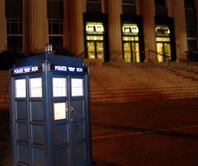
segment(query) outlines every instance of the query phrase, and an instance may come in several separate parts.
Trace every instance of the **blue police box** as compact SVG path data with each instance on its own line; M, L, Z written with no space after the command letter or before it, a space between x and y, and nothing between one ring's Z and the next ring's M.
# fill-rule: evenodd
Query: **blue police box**
M83 166L92 165L91 131L90 120L90 92L89 71L88 67L83 64L82 60L76 57L63 56L50 53L44 53L43 55L28 57L18 61L15 67L10 70L10 103L11 125L11 133L13 157L12 165L17 166Z

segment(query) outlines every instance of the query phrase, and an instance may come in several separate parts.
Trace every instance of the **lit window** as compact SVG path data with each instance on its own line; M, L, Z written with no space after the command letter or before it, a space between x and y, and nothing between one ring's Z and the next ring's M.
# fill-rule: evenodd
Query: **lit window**
M122 33L123 31L124 35L138 35L139 31L138 26L135 24L123 24L122 29Z
M66 119L66 103L65 102L63 103L54 103L54 120L57 120Z
M72 88L72 96L83 96L83 79L77 78L72 78L71 82Z
M30 81L30 97L42 97L42 79L40 78L31 78Z
M66 78L53 78L53 97L62 97L66 96Z
M170 30L168 26L166 25L157 25L155 29L156 33L156 36L170 36Z
M16 98L22 98L26 97L26 80L24 79L17 79L19 80L15 80L15 94Z
M90 34L103 34L104 32L104 28L103 23L97 22L87 22L86 25L86 32Z

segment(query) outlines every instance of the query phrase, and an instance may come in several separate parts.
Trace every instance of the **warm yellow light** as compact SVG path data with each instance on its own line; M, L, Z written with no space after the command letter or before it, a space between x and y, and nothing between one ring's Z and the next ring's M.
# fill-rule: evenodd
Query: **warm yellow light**
M48 43L46 43L45 46L45 52L48 53L52 53L53 52L53 48L52 44Z

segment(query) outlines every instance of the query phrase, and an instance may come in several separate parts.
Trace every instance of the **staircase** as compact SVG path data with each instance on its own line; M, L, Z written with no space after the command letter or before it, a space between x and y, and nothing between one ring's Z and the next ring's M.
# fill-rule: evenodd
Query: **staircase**
M173 62L168 67L167 63L138 63L128 64L124 63L116 64L110 63L106 64L90 65L90 79L91 103L113 103L117 102L121 103L125 102L146 101L158 100L162 100L190 98L198 98L198 64L196 63L188 66L184 63L178 62ZM0 71L0 78L1 82L0 87L0 110L9 108L9 101L8 90L9 86L8 75L8 71Z
M194 98L198 97L198 75L197 77L198 70L198 66L194 65L187 66L186 64L179 62L174 62L169 66L165 63L149 63L127 64L105 64L97 66L90 67L91 79L91 103L102 103L125 102L146 101L153 100L163 100L185 98Z

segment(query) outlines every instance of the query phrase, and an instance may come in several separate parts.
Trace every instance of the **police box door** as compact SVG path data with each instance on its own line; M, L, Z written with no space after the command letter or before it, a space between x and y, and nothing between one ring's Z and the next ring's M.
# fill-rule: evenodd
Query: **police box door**
M87 115L86 93L86 80L84 76L76 76L66 75L68 76L61 75L58 76L53 74L52 79L52 91L53 95L52 99L53 107L52 111L53 119L53 143L54 155L53 153L54 161L54 166L77 165L87 165L86 163L89 159L89 154L87 150L89 147L87 140L87 135L88 133L86 125L88 125Z
M44 165L48 165L46 160L47 156L46 154L45 147L47 146L45 133L46 129L44 113L43 108L44 99L43 98L44 94L43 87L43 76L40 74L30 74L29 76L25 74L20 76L12 77L11 82L11 94L13 97L11 101L12 105L11 104L12 128L13 131L12 136L12 140L14 156L13 159L14 164L26 166L27 165L33 165L37 166Z

